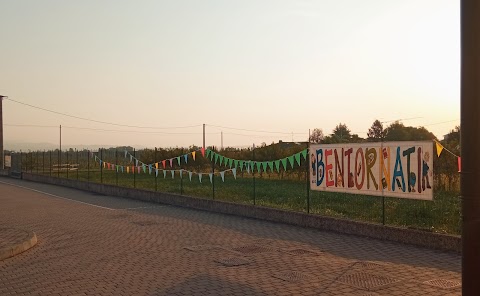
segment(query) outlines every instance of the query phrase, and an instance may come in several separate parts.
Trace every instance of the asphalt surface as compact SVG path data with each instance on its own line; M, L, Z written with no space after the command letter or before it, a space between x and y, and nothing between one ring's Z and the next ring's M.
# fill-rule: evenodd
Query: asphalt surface
M36 246L14 257L0 261L0 295L400 295L461 295L461 255L348 235L339 234L269 222L90 193L73 189L0 177L0 226L27 229L36 233L38 241Z

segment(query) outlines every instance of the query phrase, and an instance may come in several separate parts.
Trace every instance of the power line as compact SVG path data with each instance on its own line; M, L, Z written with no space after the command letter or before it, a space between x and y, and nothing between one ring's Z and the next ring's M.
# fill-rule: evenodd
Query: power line
M180 135L198 135L202 134L201 132L193 133L181 133L159 132L140 131L124 130L118 130L104 129L92 128L84 127L66 126L62 125L62 128L72 129L83 130L95 131L106 132L118 132L133 133L154 134L159 134ZM23 124L4 124L5 126L20 127L24 127L45 128L54 128L58 129L60 127L58 126L37 125ZM221 133L205 133L211 135L216 135Z
M4 98L7 100L36 109L48 112L55 114L73 118L82 120L87 121L110 125L118 126L135 128L152 129L180 129L185 128L200 127L201 125L182 126L164 127L155 127L141 126L137 126L122 124L108 122L91 119L69 114L64 113L44 108L36 106L15 100L8 98Z
M257 130L238 128L230 127L215 125L207 125L213 127L214 127L227 129L244 131L255 132L266 133L283 134L288 135L292 135L292 132L285 132L271 131ZM305 133L293 133L296 134L307 134Z

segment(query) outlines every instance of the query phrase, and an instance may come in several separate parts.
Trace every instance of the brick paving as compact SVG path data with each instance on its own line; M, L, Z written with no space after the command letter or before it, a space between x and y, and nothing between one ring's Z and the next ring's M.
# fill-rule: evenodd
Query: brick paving
M28 229L36 233L39 242L31 249L14 257L0 261L0 295L365 295L461 295L461 255L376 240L226 215L93 194L71 189L1 178L0 179L0 226ZM1 182L9 182L47 192L53 195L48 195L8 185Z

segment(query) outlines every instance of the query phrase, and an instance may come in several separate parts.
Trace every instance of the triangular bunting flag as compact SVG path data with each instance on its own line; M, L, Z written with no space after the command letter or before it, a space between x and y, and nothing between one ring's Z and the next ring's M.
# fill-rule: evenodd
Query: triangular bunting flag
M283 158L285 159L281 159L282 164L285 171L287 170L287 158Z
M137 158L135 161L135 166L139 167L138 166L139 162Z
M192 153L192 157L195 162L196 155L196 153L194 150Z
M124 158L128 157L127 156L128 151L126 150L125 149L125 154Z
M146 165L144 164L142 164L142 168L144 173L146 173Z
M175 175L175 170L171 170L172 179L174 179Z
M155 162L155 167L158 171L158 166L159 166L158 162L156 164Z
M229 161L230 159L226 157L225 156L224 162L224 166L228 166Z
M224 182L225 175L225 171L223 171L221 172L220 173L222 179L222 182Z
M233 163L233 159L229 159L229 167L232 168Z
M305 161L307 158L307 149L303 149L305 150L301 151L301 153Z
M270 169L273 173L273 162L271 161L267 163L270 168Z
M294 156L293 155L286 158L288 159L288 160L292 168L294 167Z
M256 162L257 170L259 173L261 172L262 162Z
M442 151L444 147L439 143L440 142L435 141L436 145L437 157L440 157Z
M126 169L127 173L129 173L129 168L131 167L127 166Z
M215 155L214 156L215 152L211 151L210 154L210 160L213 161L213 159Z
M240 167L241 171L243 171L244 163L244 161L240 160L239 163L240 163Z
M212 178L213 180L213 174L211 173L209 173L210 182L213 183Z
M205 157L205 149L203 146L201 149L202 156ZM208 155L207 156L208 158Z
M275 163L275 165L277 172L279 172L280 164L280 160L277 160L273 163Z
M138 173L139 175L141 171L141 167L139 165L137 168Z
M294 155L294 157L299 167L300 165L300 161L301 153L298 153Z
M189 179L191 182L192 178L192 175L193 173L189 171L188 173L189 175Z
M198 174L199 178L199 182L202 183L202 173L200 173Z
M215 153L215 164L216 164L219 158L219 154ZM213 152L212 151L212 153L213 153Z
M149 172L149 174L152 174L152 166L150 163L148 166Z
M181 180L183 177L183 169L180 169L179 173Z
M248 162L246 166L247 172L249 175L250 173L250 165Z
M122 165L121 168L122 173L124 173L124 167Z
M210 155L211 152L208 148L206 151L206 157L208 158ZM205 152L204 148L202 148L202 155L205 156L204 154Z
M134 161L133 160L133 155L130 155L130 162Z
M170 167L173 167L173 158L171 159L169 159Z
M164 168L166 168L166 160L162 160L163 169Z
M135 166L132 166L131 169L132 173L135 173Z
M188 162L188 154L185 154L184 157L185 164L189 163Z
M236 168L233 168L232 171L234 177L236 180Z
M163 170L164 180L166 177L166 170Z
M155 171L155 176L158 177L158 168L156 168Z
M182 164L181 163L181 159L182 158L178 157L177 158L178 165Z
M267 162L262 162L264 172L268 171L267 170Z
M236 169L239 163L239 161L238 160L234 160L234 166Z
M219 155L220 163L218 164L222 165L224 157L225 156Z
M461 172L461 157L457 157L458 168L458 172Z

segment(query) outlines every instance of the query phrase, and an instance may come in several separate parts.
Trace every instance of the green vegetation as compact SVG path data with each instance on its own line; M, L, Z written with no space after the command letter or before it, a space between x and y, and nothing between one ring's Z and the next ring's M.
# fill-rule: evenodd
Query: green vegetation
M412 228L441 233L460 234L461 216L461 206L456 158L451 154L445 152L439 157L434 157L434 201L426 201L328 192L308 191L305 164L303 158L301 165L278 172L257 172L253 175L237 169L237 178L227 171L224 183L218 173L228 168L213 164L198 152L195 162L189 154L188 163L173 161L173 168L167 165L167 169L181 169L203 173L202 183L199 182L198 175L194 174L191 182L186 172L181 179L177 170L174 179L168 171L165 178L162 170L156 178L154 173L124 173L106 169L101 170L88 150L76 151L71 149L60 154L58 150L45 152L16 153L12 163L19 170L67 178L66 170L55 172L56 164L72 163L77 170L68 171L68 178L147 190L181 194L202 198L249 204L302 212L307 212L307 195L309 199L309 212L314 214L374 223L384 223L388 225ZM395 122L384 129L380 121L376 120L369 130L367 139L363 139L352 133L345 124L340 123L329 136L324 136L322 129L315 129L311 135L311 141L317 143L334 143L376 141L401 141L434 140L434 135L422 127L405 127L401 122ZM93 153L103 161L123 166L133 166L135 161L125 156L125 150L143 162L148 164L197 151L200 147L192 146L188 148L147 149L135 151L130 147L122 147L102 149ZM269 161L283 158L307 148L306 143L289 143L281 142L270 145L263 143L254 151L250 148L244 149L226 148L220 152L226 157L241 160ZM456 127L440 143L454 154L460 155L460 128ZM211 183L208 174L213 168L217 174ZM215 151L214 147L208 147Z

